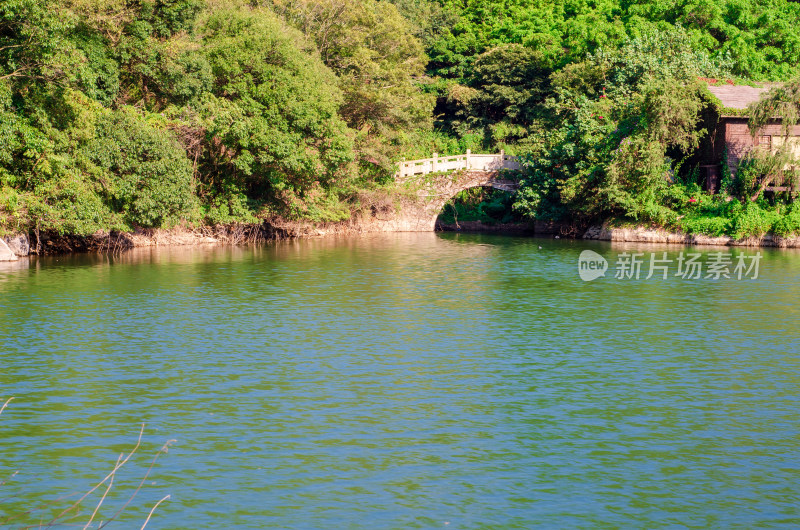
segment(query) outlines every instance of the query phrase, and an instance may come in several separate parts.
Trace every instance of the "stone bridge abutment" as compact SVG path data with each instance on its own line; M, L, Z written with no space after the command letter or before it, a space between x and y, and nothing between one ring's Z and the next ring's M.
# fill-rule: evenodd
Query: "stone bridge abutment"
M383 223L375 223L368 231L433 231L438 217L447 202L464 190L477 187L488 187L514 192L518 187L518 180L514 172L521 169L519 158L503 154L473 154L468 151L463 155L440 157L434 153L433 158L401 162L395 180L397 187L397 207L392 215L384 215Z

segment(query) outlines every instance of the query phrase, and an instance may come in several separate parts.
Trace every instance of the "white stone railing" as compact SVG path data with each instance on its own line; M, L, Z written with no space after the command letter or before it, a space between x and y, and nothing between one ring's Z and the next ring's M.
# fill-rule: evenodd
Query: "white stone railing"
M473 154L468 149L466 154L440 157L435 152L432 158L399 162L399 170L396 176L400 178L420 174L426 174L434 172L464 169L475 171L497 171L502 169L513 170L521 169L521 164L518 157L506 155L503 150L498 154Z

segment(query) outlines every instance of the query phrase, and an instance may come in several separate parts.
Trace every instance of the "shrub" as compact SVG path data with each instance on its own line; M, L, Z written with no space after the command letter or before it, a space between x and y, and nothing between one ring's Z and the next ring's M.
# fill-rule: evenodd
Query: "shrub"
M269 204L285 215L304 216L316 221L338 216L338 207L331 211L330 204L337 204L339 196L348 193L354 178L352 135L337 112L342 100L336 77L321 61L302 34L288 27L272 13L264 9L236 10L221 9L212 13L202 25L204 35L203 50L214 78L214 91L199 100L198 110L210 141L206 143L202 160L203 192L206 196L225 195L230 190L243 190L255 209L260 204Z
M693 215L688 215L677 223L680 229L687 233L694 234L702 234L714 236L722 236L727 232L730 225L730 220L725 217L706 213L701 213Z
M195 204L192 177L193 169L183 149L169 132L152 126L132 108L124 108L120 111L104 113L97 120L95 137L85 144L81 153L92 165L87 168L101 187L101 193L113 211L120 214L127 224L145 227L158 227L175 223L194 214Z
M760 237L769 232L780 217L778 210L770 209L765 203L747 201L743 207L738 201L732 201L733 206L730 212L730 235L737 239L750 236Z
M777 235L784 236L800 234L800 201L792 203L787 212L778 219L773 228L774 233Z

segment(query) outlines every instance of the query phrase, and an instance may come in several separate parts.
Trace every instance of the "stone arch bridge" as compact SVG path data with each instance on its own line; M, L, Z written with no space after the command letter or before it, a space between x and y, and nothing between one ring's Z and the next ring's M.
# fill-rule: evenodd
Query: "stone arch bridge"
M432 158L401 162L395 180L401 192L407 199L398 215L396 231L433 231L438 216L446 203L461 191L476 187L490 187L507 191L517 191L518 181L512 171L521 169L521 163L517 157L507 155L502 151L498 154L472 154L468 149L466 154L442 157L434 153Z

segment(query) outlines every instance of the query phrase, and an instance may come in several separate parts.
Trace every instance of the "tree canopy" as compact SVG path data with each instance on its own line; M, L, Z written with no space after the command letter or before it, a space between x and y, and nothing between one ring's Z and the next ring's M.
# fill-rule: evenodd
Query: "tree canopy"
M680 217L679 203L698 191L699 176L689 157L705 133L701 117L708 107L697 78L789 81L800 73L800 4L784 0L663 1L583 0L535 3L509 0L10 0L0 3L0 229L38 229L75 233L199 223L253 222L274 216L317 221L345 220L358 205L359 192L391 184L396 161L444 153L504 150L527 158L523 187L514 204L518 214L534 217L591 219L612 215L670 223Z

